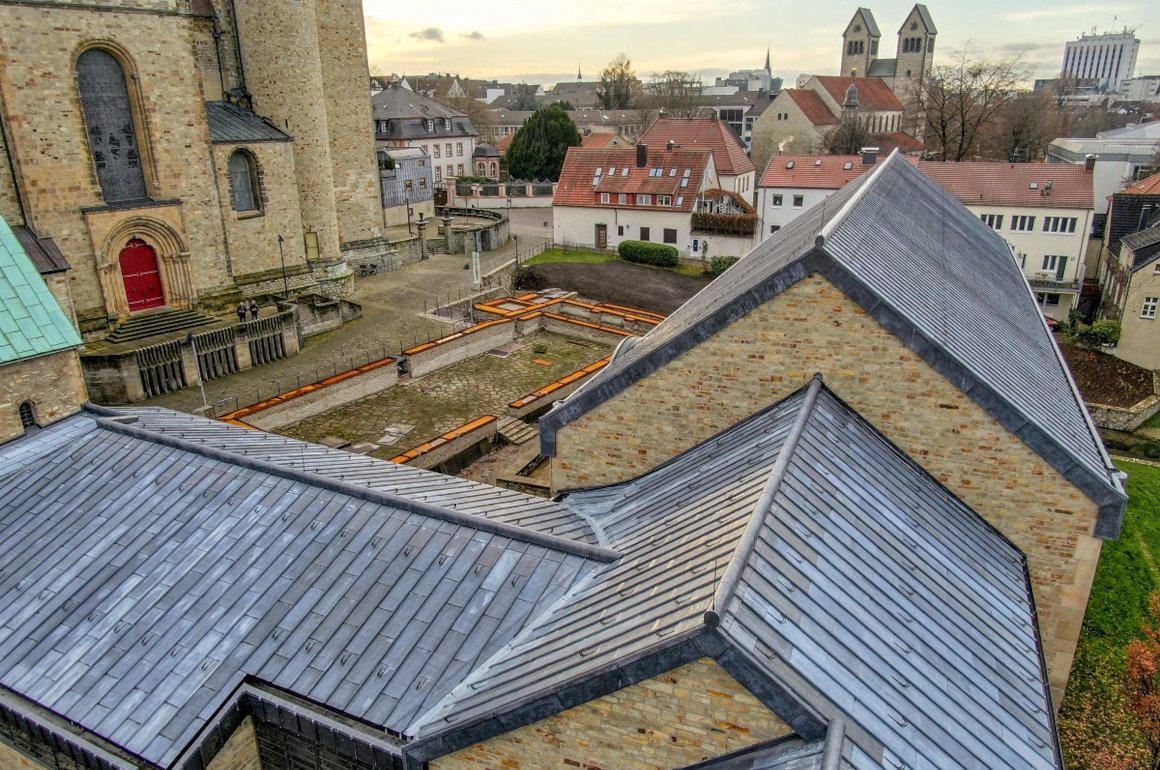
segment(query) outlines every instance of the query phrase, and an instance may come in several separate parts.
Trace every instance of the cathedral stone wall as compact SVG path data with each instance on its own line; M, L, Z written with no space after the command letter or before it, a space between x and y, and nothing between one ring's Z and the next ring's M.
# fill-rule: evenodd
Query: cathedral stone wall
M760 743L792 734L793 730L711 659L705 658L427 763L431 770L483 770L493 768L623 768L627 770L658 770L681 767Z
M19 361L0 367L0 380L3 384L0 394L0 444L25 433L19 413L20 404L31 402L34 416L39 425L45 426L79 411L81 403L87 400L77 352L69 350Z
M820 371L828 386L934 476L1027 553L1053 696L1058 704L1066 684L1102 542L1092 536L1098 507L1031 449L832 284L815 273L557 431L552 487L562 489L621 481L644 472L797 390Z

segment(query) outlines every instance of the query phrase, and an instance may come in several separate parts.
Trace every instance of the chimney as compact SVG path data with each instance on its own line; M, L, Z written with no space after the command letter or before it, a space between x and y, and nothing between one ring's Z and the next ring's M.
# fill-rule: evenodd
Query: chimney
M1084 164L1084 170L1087 172L1094 172L1094 169L1097 158L1097 156L1093 154L1085 155Z
M647 166L648 160L648 148L646 144L640 143L636 145L636 166L639 168L643 168Z
M862 165L869 166L873 165L876 163L879 152L879 147L864 147L860 149Z
M666 145L666 151L671 154L675 148L675 141L669 139Z

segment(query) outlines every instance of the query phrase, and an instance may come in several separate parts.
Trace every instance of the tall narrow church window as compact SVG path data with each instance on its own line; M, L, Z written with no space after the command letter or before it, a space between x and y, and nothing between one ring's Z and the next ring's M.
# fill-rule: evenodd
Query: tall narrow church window
M250 154L242 150L237 150L229 157L229 171L232 196L235 210L242 212L250 212L259 210L257 193L258 187L256 161Z
M119 61L109 52L99 49L90 49L81 54L77 62L77 74L91 153L104 199L107 204L148 200L143 170L142 161L125 74Z

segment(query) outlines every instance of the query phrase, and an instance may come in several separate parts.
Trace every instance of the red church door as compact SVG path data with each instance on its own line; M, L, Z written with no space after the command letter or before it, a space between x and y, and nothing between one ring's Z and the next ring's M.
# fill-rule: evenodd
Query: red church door
M164 305L164 297L156 253L154 249L142 240L133 238L120 253L120 264L130 311L137 311Z

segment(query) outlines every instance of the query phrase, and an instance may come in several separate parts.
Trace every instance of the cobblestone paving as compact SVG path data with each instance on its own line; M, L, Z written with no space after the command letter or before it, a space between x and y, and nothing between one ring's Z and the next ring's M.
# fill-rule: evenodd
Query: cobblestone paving
M415 424L415 429L394 444L384 445L370 454L388 459L451 429L486 414L505 415L508 402L606 356L612 349L607 345L541 332L518 340L519 349L504 359L484 354L415 380L407 380L383 392L307 420L278 432L295 438L316 442L328 435L355 442L378 442L392 423ZM532 362L536 358L551 361L551 367Z
M470 271L464 269L464 255L436 255L429 259L409 264L399 270L356 279L356 292L350 299L362 305L363 317L337 330L304 340L299 355L205 383L206 400L217 407L212 414L220 414L385 356L396 355L403 348L450 333L465 324L438 320L424 314L424 310L459 296L470 296ZM150 400L145 403L191 412L202 406L199 389L195 386ZM516 256L516 242L511 242L501 249L482 254L481 267L486 273ZM519 250L526 253L532 246L532 238L523 237Z

